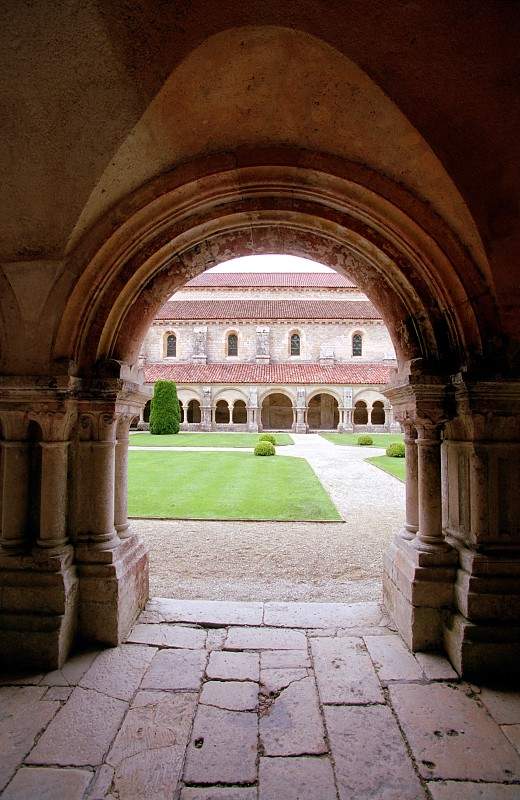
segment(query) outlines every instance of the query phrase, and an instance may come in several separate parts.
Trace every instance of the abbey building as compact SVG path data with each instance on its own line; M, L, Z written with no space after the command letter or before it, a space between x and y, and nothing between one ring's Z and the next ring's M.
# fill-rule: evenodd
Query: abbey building
M161 308L147 334L141 353L147 385L163 378L177 383L184 430L293 430L386 431L395 428L391 406L381 392L389 380L396 362L392 342L380 314L349 278L335 273L229 273L207 272L190 281ZM140 427L147 427L149 407L143 411Z

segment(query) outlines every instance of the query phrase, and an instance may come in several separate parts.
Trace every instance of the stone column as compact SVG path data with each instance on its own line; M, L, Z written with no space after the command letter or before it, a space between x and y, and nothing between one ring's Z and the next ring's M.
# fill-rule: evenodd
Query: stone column
M406 522L400 534L403 539L408 540L414 539L418 529L418 458L416 437L417 433L413 423L406 420L403 424L405 435L406 481L405 487L406 495Z
M128 518L128 458L129 430L132 417L123 415L117 420L115 454L115 489L114 512L114 520L115 528L120 539L127 538L130 534Z
M446 551L450 548L445 541L442 529L442 498L441 475L441 431L439 426L432 423L426 423L418 421L416 425L417 432L418 472L418 491L419 527L414 542L414 547L423 552L433 552Z
M41 469L40 529L36 545L51 554L61 552L68 542L67 523L68 501L68 461L69 441L42 441L40 444L42 456Z
M211 391L211 387L204 387L202 391L201 418L201 424L200 429L203 431L209 431L212 429L213 415L212 408Z
M306 433L308 428L305 417L307 411L306 394L304 388L298 388L297 393L296 406L293 410L294 419L293 428L295 433Z
M17 554L22 552L28 547L27 536L30 466L30 456L29 443L25 441L2 441L3 459L2 514L2 536L1 545L3 552Z

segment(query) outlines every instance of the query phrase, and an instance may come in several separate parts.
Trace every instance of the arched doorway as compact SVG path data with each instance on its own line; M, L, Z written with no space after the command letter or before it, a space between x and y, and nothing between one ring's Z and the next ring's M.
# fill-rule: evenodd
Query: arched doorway
M229 424L230 420L230 414L229 405L226 400L221 399L217 401L215 408L215 424Z
M293 425L294 418L292 401L287 396L278 392L267 395L262 401L261 414L261 422L263 429L270 430L291 430Z
M236 400L233 406L232 417L232 422L235 424L247 424L247 412L246 405L245 401L241 400Z
M200 403L197 399L193 399L189 401L187 408L187 423L191 424L201 423L201 410Z
M339 410L337 398L327 393L321 393L311 398L308 404L307 419L307 423L310 430L334 430L338 427L339 421Z
M384 403L381 401L374 401L371 412L371 425L378 425L382 426L385 425L385 414Z
M353 415L353 421L354 425L368 425L368 415L367 402L360 400L355 403Z

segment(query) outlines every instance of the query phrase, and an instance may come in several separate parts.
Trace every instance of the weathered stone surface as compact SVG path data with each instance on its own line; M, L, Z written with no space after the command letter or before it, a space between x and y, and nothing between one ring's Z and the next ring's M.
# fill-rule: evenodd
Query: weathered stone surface
M206 649L211 650L219 650L223 647L227 634L227 628L218 628L216 629L209 629L207 632L206 645Z
M67 661L60 670L55 670L44 675L41 682L42 685L59 686L73 686L78 684L83 676L96 658L102 651L96 649L76 654Z
M217 679L240 680L248 680L258 682L259 678L259 653L212 652L209 658L209 662L206 671L208 678Z
M306 638L304 633L295 630L275 628L267 628L249 627L245 628L231 627L225 642L224 649L234 649L283 650L306 649Z
M73 690L73 687L55 686L50 686L47 690L45 694L45 700L64 701L68 700Z
M259 769L259 800L319 800L336 800L336 791L332 767L329 758L307 757L298 757L294 758L261 758Z
M69 699L49 725L35 747L28 756L27 763L38 764L56 764L62 766L96 766L102 763L103 758L122 721L127 708L127 703L92 690L76 687Z
M252 711L256 709L258 705L258 684L247 681L210 681L204 684L200 699L202 704L214 706L225 709L240 711Z
M73 769L65 769L30 767L21 767L2 795L3 800L28 800L32 798L39 800L54 800L61 798L68 800L82 800L85 791L93 776L92 771Z
M0 686L17 685L39 685L45 675L42 673L22 673L16 672L14 673L5 673L0 676Z
M109 791L112 784L115 769L107 764L103 764L98 769L94 780L88 792L87 796L88 800L104 800L109 797Z
M114 742L107 758L107 763L114 767L113 793L122 800L162 800L173 796L179 780L196 704L196 696L192 693L169 693L140 691L137 695Z
M257 732L257 715L252 713L223 710L208 706L199 705L197 712L190 742L188 747L184 777L186 783L204 784L227 783L235 784L255 782L256 776Z
M516 691L512 691L504 688L500 689L496 688L481 687L480 698L497 723L510 725L520 723L520 692Z
M423 670L425 677L430 680L455 680L458 678L457 674L446 657L436 653L420 652L414 655Z
M183 600L175 600L160 598L154 598L147 603L146 611L157 612L161 615L163 622L195 622L200 624L223 625L261 625L263 620L263 604L254 602L203 601Z
M364 625L378 625L382 617L382 611L378 603L368 602L356 604L336 603L275 603L269 602L265 603L264 616L265 625L288 627L309 628L346 628Z
M412 750L421 774L427 778L499 781L520 779L520 757L487 712L472 698L467 696L462 687L455 687L443 684L425 685L393 685L390 689L391 700Z
M520 794L518 785L514 786L511 785L507 786L495 783L490 783L486 784L473 782L449 781L443 781L441 782L429 782L428 787L433 800L518 800Z
M257 800L257 791L256 787L184 787L181 793L180 800Z
M33 746L35 737L41 732L50 721L61 705L57 702L42 700L46 687L19 686L0 688L0 792L12 776L20 763Z
M317 692L313 678L307 677L291 683L274 698L267 698L261 706L260 721L260 738L265 755L276 756L325 753L327 749L324 729L318 703Z
M505 725L501 726L501 730L507 737L516 750L520 753L520 724L513 725Z
M172 625L164 624L136 624L130 634L127 641L163 647L181 648L188 649L195 649L204 648L206 641L206 633L203 629L199 629L180 625Z
M152 647L125 644L115 648L111 648L100 653L92 665L81 679L79 685L83 688L88 688L122 700L130 700L137 689L157 650Z
M262 691L265 693L274 693L287 687L290 683L301 680L309 675L308 669L262 669L260 676Z
M275 668L306 668L311 666L310 659L306 650L276 650L274 651L263 651L260 656L262 669Z
M361 639L349 637L329 639L319 638L312 640L312 650L316 677L321 703L347 703L352 704L379 703L384 701L383 693L369 656Z
M377 672L380 680L384 681L397 680L408 680L421 679L423 675L421 668L400 637L396 636L389 636L379 637L365 636L364 640Z
M340 800L373 800L381 798L385 800L420 800L425 794L415 773L397 724L389 708L380 706L364 707L329 707L324 708L325 719L335 768Z
M161 650L154 657L147 672L144 676L141 685L141 689L152 689L175 690L189 689L198 690L200 686L207 656L206 651L196 650Z

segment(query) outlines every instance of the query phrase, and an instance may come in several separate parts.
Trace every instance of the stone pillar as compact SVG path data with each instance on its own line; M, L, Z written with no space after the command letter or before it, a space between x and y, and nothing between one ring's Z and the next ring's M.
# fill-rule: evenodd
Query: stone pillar
M293 428L295 433L306 433L308 429L305 417L307 410L306 393L304 388L298 388L297 393L296 406L293 410L294 418Z
M131 534L128 518L128 460L129 430L132 416L121 415L117 421L115 455L115 486L114 519L115 528L120 539L128 538Z
M29 443L25 441L2 441L3 478L2 495L2 532L1 547L4 552L15 554L21 553L28 547L27 534L30 472L30 456Z
M42 441L40 445L42 453L41 470L40 519L40 528L37 546L48 551L49 554L61 552L67 543L68 536L67 527L68 499L68 461L69 441Z
M200 430L205 431L212 431L213 415L211 393L211 387L204 387L202 392L201 417L201 423Z
M442 527L441 461L441 432L439 427L434 424L418 422L416 426L418 435L417 440L417 451L419 527L417 534L414 540L414 547L421 551L431 553L449 551L449 545L445 542Z
M405 487L406 495L406 519L405 524L400 534L403 539L408 540L414 539L418 529L418 458L417 453L416 430L414 425L409 421L405 421L403 425L405 436L406 483Z

